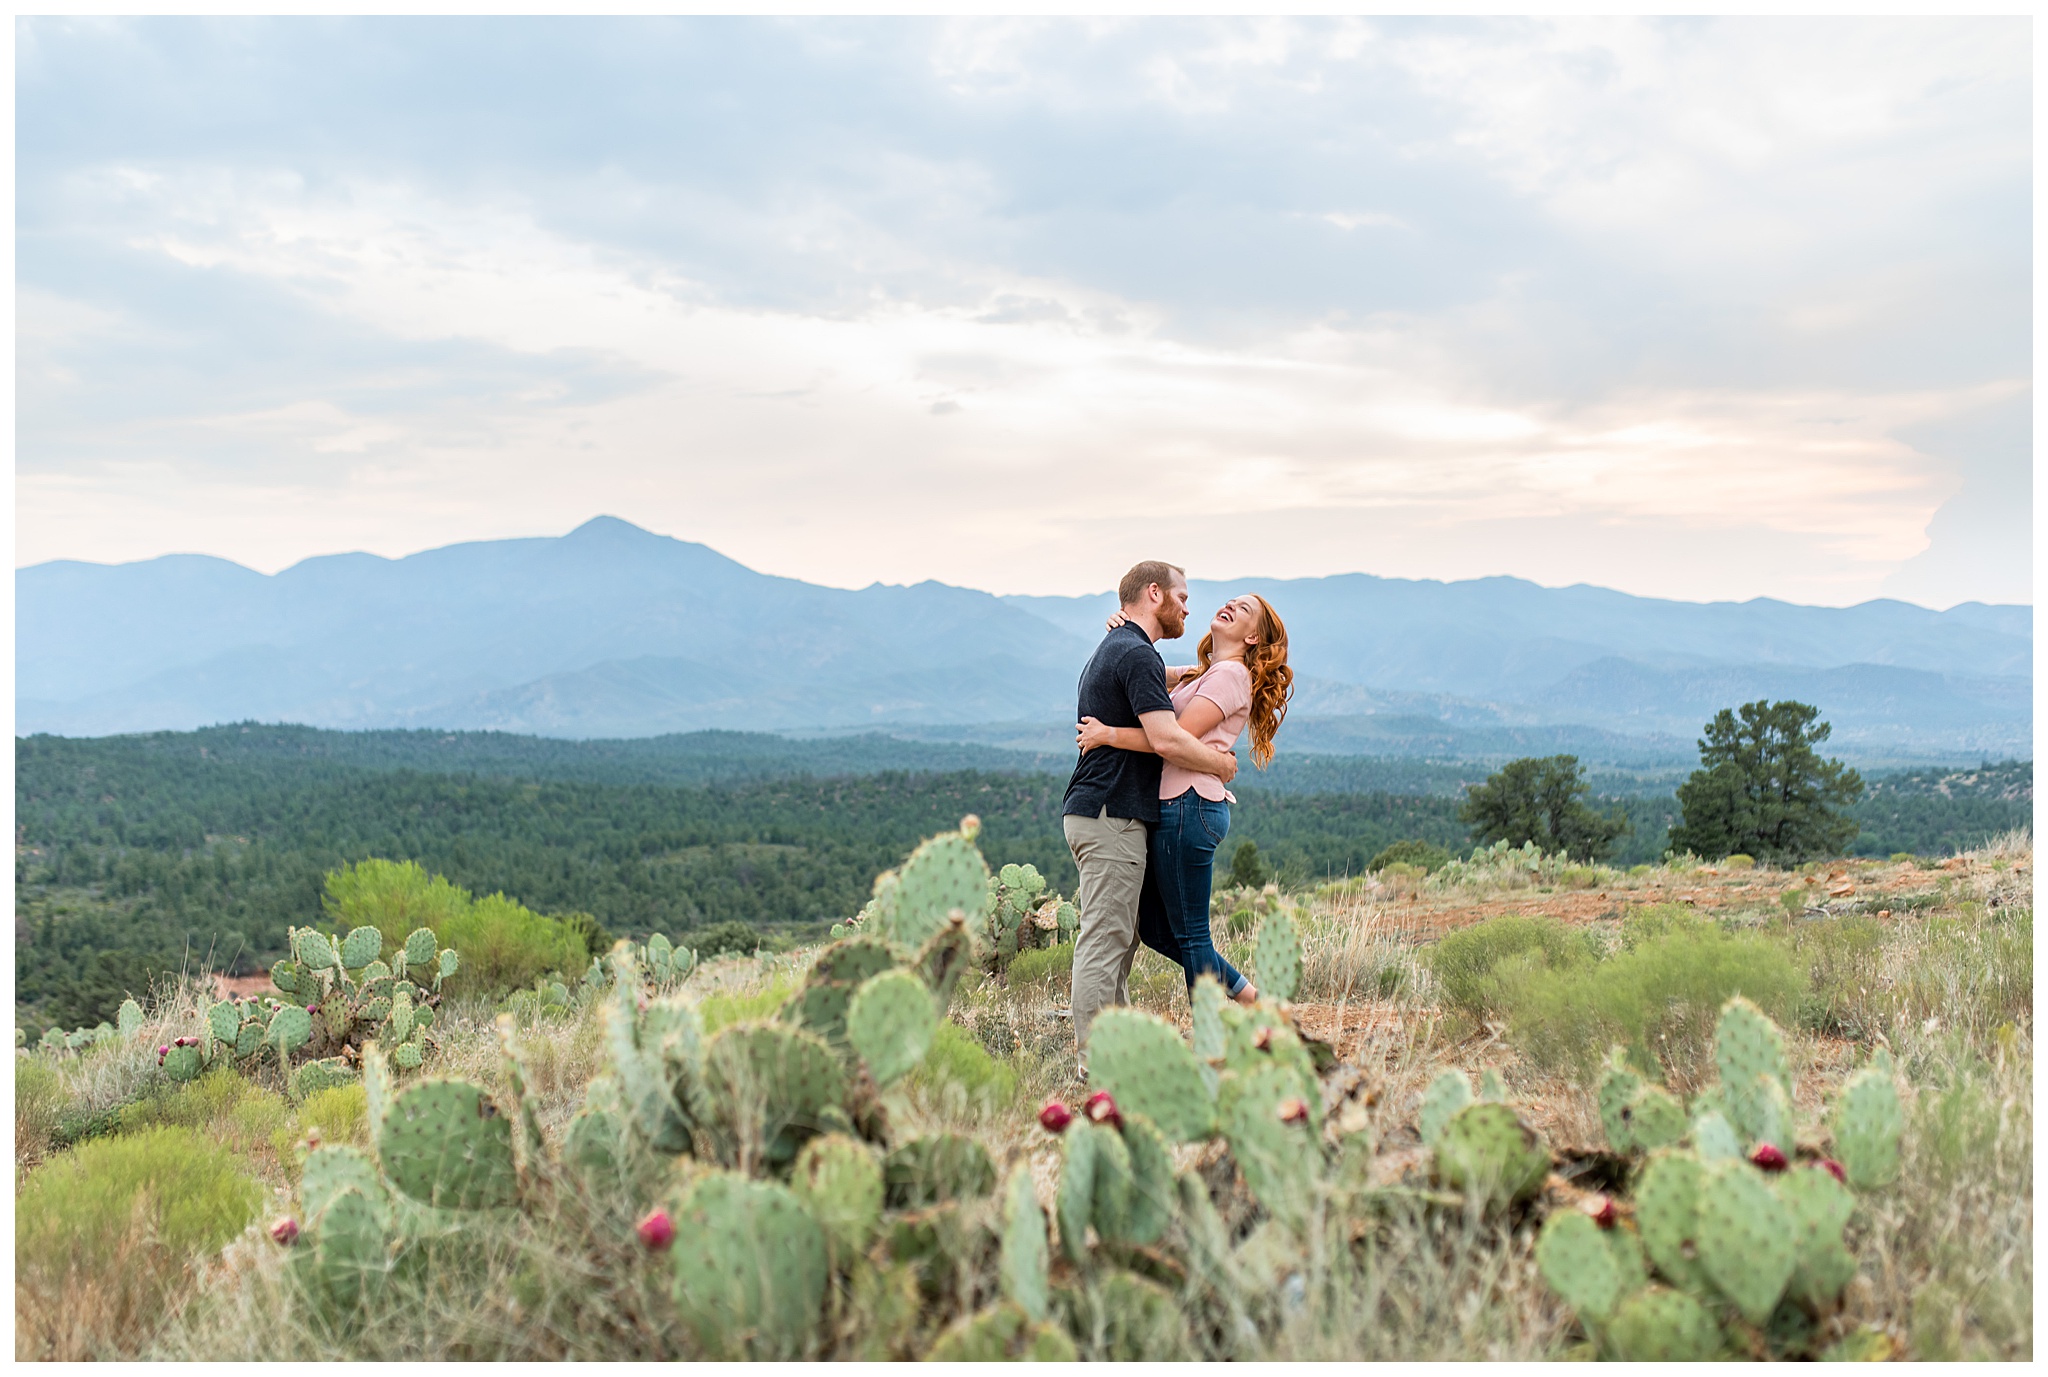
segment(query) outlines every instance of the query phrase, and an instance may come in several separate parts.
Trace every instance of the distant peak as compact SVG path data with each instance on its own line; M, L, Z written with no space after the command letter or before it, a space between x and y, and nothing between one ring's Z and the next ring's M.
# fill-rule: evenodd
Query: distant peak
M596 539L615 540L629 538L666 539L622 519L608 515L598 515L575 528L562 539L573 541L584 541Z

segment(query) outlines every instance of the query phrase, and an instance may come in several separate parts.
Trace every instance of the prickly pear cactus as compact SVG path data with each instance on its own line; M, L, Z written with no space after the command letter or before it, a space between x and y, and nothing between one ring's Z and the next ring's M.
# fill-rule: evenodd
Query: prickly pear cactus
M1434 1078L1424 1093L1420 1110L1419 1131L1424 1144L1433 1147L1440 1141L1445 1126L1452 1117L1472 1103L1474 1099L1471 1083L1462 1071L1447 1069Z
M1676 1098L1659 1086L1646 1085L1638 1093L1628 1111L1631 1135L1637 1147L1649 1150L1679 1142L1689 1128L1683 1107Z
M1714 1041L1714 1053L1730 1124L1745 1143L1767 1141L1767 1089L1759 1083L1759 1078L1769 1078L1789 1097L1792 1087L1782 1035L1774 1023L1754 1004L1738 995L1725 1002L1717 1022Z
M941 833L918 846L899 872L887 873L876 881L874 912L869 920L878 936L904 954L919 950L943 929L950 914L957 912L963 917L984 911L989 874L976 846L961 832Z
M1283 906L1268 916L1260 926L1254 950L1253 965L1260 986L1259 993L1262 999L1284 1004L1293 998L1301 973L1302 950L1299 935L1291 913Z
M144 1021L142 1008L133 998L123 1000L118 1013L118 1031L123 1040L132 1040L140 1034Z
M1063 1134L1063 1163L1056 1201L1056 1210L1062 1250L1076 1265L1086 1265L1090 1258L1085 1237L1093 1214L1099 1135L1111 1131L1078 1119Z
M234 1002L220 1001L209 1006L206 1015L209 1033L214 1043L233 1048L236 1044L242 1020L238 1006Z
M889 1152L882 1166L888 1206L895 1209L915 1209L955 1200L984 1198L995 1188L997 1172L989 1153L977 1140L959 1134L941 1133L910 1140Z
M351 971L360 971L378 959L381 953L383 939L380 931L376 927L361 926L351 930L342 941L339 954L341 966Z
M308 1043L313 1035L313 1019L310 1012L294 1004L285 1004L278 1009L269 1021L265 1042L279 1051L281 1061Z
M837 1107L844 1098L846 1075L840 1059L816 1036L781 1023L742 1023L723 1028L704 1049L703 1070L705 1124L720 1160L733 1165L778 1164L791 1162L804 1140L829 1127L826 1110Z
M1627 1275L1599 1226L1585 1214L1573 1209L1551 1214L1540 1236L1534 1253L1544 1281L1578 1313L1599 1323L1606 1320L1641 1277Z
M1211 1091L1202 1074L1202 1065L1174 1028L1154 1016L1126 1005L1104 1009L1091 1027L1089 1038L1089 1067L1092 1082L1111 1093L1122 1110L1144 1114L1172 1141L1187 1142L1207 1138L1214 1128L1215 1112Z
M1635 1195L1636 1221L1645 1250L1663 1276L1689 1291L1703 1291L1708 1281L1697 1259L1698 1203L1704 1169L1696 1155L1667 1148L1652 1153L1639 1180Z
M676 1229L688 1246L674 1247L673 1299L705 1358L793 1359L804 1355L823 1316L828 1270L826 1232L786 1187L725 1172L713 1172L698 1180L677 1213Z
M474 1209L510 1206L517 1201L517 1181L510 1123L480 1087L461 1080L432 1078L415 1082L392 1096L373 1126L380 1160L390 1184L414 1199L441 1209Z
M886 1088L923 1061L930 1048L939 1019L931 994L922 980L907 970L894 969L872 977L858 988L846 1010L847 1039L860 1056L878 1086Z
M1008 1300L960 1319L940 1335L925 1358L932 1362L1072 1362L1078 1358L1073 1342L1063 1331L1049 1324L1035 1321L1022 1307Z
M868 1146L843 1134L828 1134L810 1140L799 1153L789 1180L791 1189L823 1229L836 1257L847 1260L864 1252L881 1218L884 1200L883 1166Z
M296 1102L320 1091L342 1085L354 1083L357 1079L357 1072L340 1058L327 1058L304 1063L293 1072L289 1084L291 1095Z
M1695 1147L1702 1161L1741 1160L1744 1154L1741 1140L1726 1119L1719 1112L1708 1112L1695 1120L1691 1128L1691 1135Z
M1438 1175L1450 1186L1494 1200L1521 1200L1536 1194L1549 1172L1550 1159L1540 1137L1508 1105L1481 1101L1468 1106L1449 1118L1435 1147Z
M1139 1246L1150 1246L1160 1239L1172 1217L1175 1189L1172 1155L1166 1138L1146 1114L1125 1108L1120 1133L1130 1161L1131 1184L1129 1212L1124 1241Z
M373 1162L359 1149L343 1145L322 1145L309 1152L302 1167L299 1191L301 1216L309 1221L316 1219L343 1190L355 1189L376 1209L388 1227L391 1204L382 1178Z
M175 1082L190 1081L199 1075L206 1065L204 1049L197 1045L173 1046L160 1058L160 1064L168 1078Z
M1693 1362L1710 1360L1720 1353L1723 1339L1712 1314L1688 1293L1654 1285L1634 1295L1619 1305L1606 1330L1607 1340L1616 1357L1632 1362Z
M1759 1076L1748 1099L1755 1126L1754 1144L1770 1144L1789 1154L1794 1146L1794 1127L1792 1106L1783 1084L1772 1076Z
M1710 1162L1703 1172L1698 1199L1697 1246L1699 1261L1707 1276L1749 1322L1760 1326L1766 1321L1784 1293L1798 1260L1798 1233L1793 1216L1760 1172L1743 1161Z
M1638 1147L1633 1131L1634 1103L1644 1084L1642 1078L1627 1066L1622 1057L1621 1048L1610 1050L1608 1062L1595 1092L1603 1127L1610 1149L1618 1153L1629 1153Z
M1040 1206L1028 1164L1022 1164L1012 1169L1004 1194L1000 1271L1003 1295L1034 1321L1043 1321L1049 1316L1049 1283L1050 1245L1044 1209Z
M1212 1097L1215 1091L1219 1066L1227 1052L1227 1032L1223 1015L1224 1006L1230 1002L1219 981L1212 974L1205 974L1196 981L1190 997L1192 1049L1202 1072L1204 1084Z
M318 972L337 967L339 963L333 946L327 936L314 929L292 929L291 936L293 954L300 966L311 972Z
M309 1244L297 1262L310 1290L324 1301L343 1308L355 1306L382 1284L391 1267L390 1245L387 1237L388 1215L360 1189L352 1185L337 1191L317 1217L310 1219Z
M1856 1072L1846 1081L1834 1112L1832 1125L1836 1153L1852 1185L1864 1191L1889 1185L1898 1177L1903 1116L1897 1090L1889 1071L1873 1065Z
M1844 1230L1855 1207L1852 1195L1830 1172L1817 1166L1798 1166L1778 1177L1774 1188L1794 1219L1797 1243L1797 1261L1790 1287L1792 1296L1818 1309L1837 1299L1856 1274L1857 1262L1844 1243Z
M1218 1118L1223 1133L1253 1195L1273 1215L1294 1228L1304 1224L1311 1208L1314 1186L1322 1167L1320 1138L1313 1127L1297 1076L1284 1064L1269 1062L1226 1072L1218 1087Z

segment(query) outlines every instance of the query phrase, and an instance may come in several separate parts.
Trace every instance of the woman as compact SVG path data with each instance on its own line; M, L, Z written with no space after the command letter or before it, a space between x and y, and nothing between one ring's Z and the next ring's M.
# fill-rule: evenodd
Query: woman
M1161 821L1151 833L1147 872L1140 908L1140 932L1145 942L1181 963L1190 989L1202 974L1215 974L1230 997L1247 1004L1257 1001L1257 989L1215 949L1209 923L1214 856L1229 831L1231 794L1215 776L1194 773L1169 762L1161 764ZM1203 743L1230 750L1248 724L1251 731L1254 763L1263 770L1274 756L1273 738L1285 715L1293 681L1285 626L1262 596L1246 593L1220 608L1198 648L1196 665L1167 669L1167 679L1179 724ZM1082 751L1105 745L1131 751L1152 750L1143 728L1113 728L1083 717L1077 736ZM1109 620L1112 630L1123 620L1120 612Z

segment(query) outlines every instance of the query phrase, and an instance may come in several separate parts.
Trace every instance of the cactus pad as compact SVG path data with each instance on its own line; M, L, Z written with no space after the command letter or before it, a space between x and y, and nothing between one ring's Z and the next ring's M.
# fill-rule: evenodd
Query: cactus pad
M926 1356L929 1362L1072 1362L1078 1358L1072 1340L1062 1331L1049 1324L1037 1322L1019 1305L1006 1301L960 1319L939 1336Z
M895 948L906 953L919 950L945 927L950 913L980 914L985 906L989 875L977 847L963 835L954 831L929 838L915 850L899 872L876 881L874 923L877 934Z
M1574 1209L1553 1213L1542 1230L1534 1253L1544 1281L1581 1316L1597 1321L1606 1320L1638 1278L1626 1274L1600 1227L1585 1214Z
M845 1260L863 1252L881 1218L884 1194L883 1169L873 1152L863 1143L841 1134L828 1134L810 1140L799 1153L789 1182L792 1190L823 1229L835 1255Z
M1789 1154L1794 1145L1794 1123L1792 1106L1783 1084L1771 1075L1758 1076L1747 1099L1748 1111L1753 1117L1754 1133L1752 1144L1765 1143L1772 1144Z
M759 1157L770 1162L791 1160L802 1140L825 1127L823 1112L843 1099L846 1081L840 1060L816 1036L778 1023L735 1024L720 1031L704 1051L704 1102L725 1160Z
M1758 1077L1770 1077L1789 1095L1792 1089L1782 1035L1774 1023L1754 1004L1738 995L1724 1003L1715 1028L1714 1053L1726 1102L1726 1117L1744 1142L1762 1141L1765 1109L1759 1099Z
M1107 1124L1088 1125L1087 1132L1096 1139L1091 1218L1099 1236L1107 1243L1126 1243L1131 1241L1133 1193L1133 1176L1130 1151L1119 1131Z
M1687 1293L1654 1286L1625 1300L1617 1309L1606 1331L1610 1347L1620 1360L1636 1362L1704 1362L1718 1356L1722 1345L1720 1330L1711 1314Z
M294 1004L286 1004L278 1009L271 1019L267 1029L266 1042L278 1048L282 1055L287 1056L310 1041L313 1030L312 1014Z
M118 1030L122 1038L131 1039L140 1034L143 1024L143 1012L139 1004L132 997L123 1000L118 1013Z
M1688 1128L1684 1109L1676 1098L1660 1087L1646 1084L1637 1094L1629 1109L1629 1122L1632 1139L1638 1148L1650 1150L1676 1143L1683 1138Z
M1276 1061L1227 1072L1218 1085L1218 1119L1223 1133L1253 1195L1271 1214L1297 1225L1306 1219L1314 1182L1321 1168L1321 1141L1307 1121L1291 1122L1282 1115L1288 1101L1301 1098L1300 1083L1289 1067Z
M1201 1065L1175 1029L1157 1017L1128 1006L1112 1006L1099 1013L1089 1033L1089 1064L1091 1081L1110 1092L1124 1111L1145 1114L1173 1141L1186 1142L1208 1137L1215 1119L1211 1094L1203 1079Z
M1227 1035L1222 1012L1229 999L1215 976L1206 973L1197 979L1190 996L1192 1049L1203 1074L1204 1083L1212 1097L1215 1090L1218 1066L1227 1052Z
M1697 1156L1671 1149L1653 1152L1636 1188L1636 1221L1646 1252L1666 1279L1687 1290L1702 1290L1707 1280L1696 1259L1697 1211L1703 1168Z
M828 1274L826 1233L787 1188L719 1171L698 1180L678 1212L675 1228L685 1244L672 1250L674 1262L673 1298L705 1357L716 1358L791 1359L802 1355L822 1315Z
M1471 1083L1462 1071L1447 1069L1434 1078L1424 1094L1420 1108L1419 1131L1424 1144L1433 1147L1440 1141L1444 1127L1450 1119L1474 1101Z
M356 1082L357 1073L342 1058L328 1058L308 1062L297 1068L289 1080L293 1100L300 1101L319 1091Z
M1095 1126L1080 1119L1063 1136L1063 1164L1055 1205L1062 1249L1075 1264L1085 1264L1088 1259L1086 1234L1093 1212L1098 1139Z
M942 1133L911 1140L890 1151L883 1165L887 1204L894 1209L918 1208L953 1200L984 1197L996 1187L996 1169L985 1148L976 1140L962 1135Z
M423 1065L423 1053L420 1042L408 1041L396 1045L392 1050L391 1057L393 1064L404 1070L417 1070Z
M1468 1106L1449 1118L1435 1147L1437 1170L1444 1181L1456 1188L1492 1199L1520 1200L1536 1194L1548 1174L1551 1159L1540 1138L1508 1105L1481 1101Z
M1798 1237L1794 1217L1760 1172L1740 1160L1710 1163L1703 1173L1698 1200L1697 1245L1699 1261L1707 1276L1752 1325L1765 1323L1790 1280L1798 1258Z
M382 948L382 934L376 927L360 926L349 931L341 943L339 956L341 965L351 971L361 970L379 959Z
M214 1042L231 1046L236 1043L241 1021L238 1005L227 1000L209 1005L206 1016L210 1035Z
M1849 1076L1835 1108L1832 1124L1836 1155L1842 1163L1850 1183L1860 1189L1872 1189L1890 1184L1898 1176L1903 1115L1896 1087L1888 1070L1872 1065Z
M896 965L896 959L882 942L872 937L857 936L840 940L828 947L820 954L811 970L811 978L844 982L856 986Z
M1130 1158L1131 1184L1129 1217L1124 1240L1134 1245L1148 1246L1158 1241L1171 1217L1175 1188L1172 1157L1166 1138L1147 1115L1124 1107L1121 1135Z
M846 1017L847 1039L866 1065L877 1086L886 1088L920 1063L929 1050L939 1019L928 987L913 973L898 968L873 977L860 986L848 1006Z
M318 1220L332 1201L345 1189L356 1189L388 1219L390 1206L383 1182L374 1163L360 1150L349 1146L325 1145L314 1149L307 1156L302 1169L299 1192L301 1215L310 1224Z
M1610 1149L1617 1153L1628 1153L1638 1146L1633 1133L1633 1111L1636 1098L1644 1084L1642 1078L1624 1064L1617 1047L1610 1055L1608 1064L1598 1084L1596 1097L1603 1127Z
M301 966L313 971L328 969L336 966L337 958L333 945L325 935L314 929L291 929L293 955Z
M1704 1161L1739 1160L1744 1156L1741 1141L1727 1119L1717 1112L1710 1111L1695 1120L1691 1128L1691 1136L1699 1156Z
M1302 952L1299 935L1292 914L1284 906L1266 917L1260 926L1255 945L1253 960L1262 999L1285 1003L1293 998L1301 974Z
M313 1224L310 1249L304 1255L317 1285L329 1298L346 1306L359 1301L364 1292L378 1285L390 1268L390 1253L386 1236L387 1214L361 1190L352 1185L341 1188L329 1201Z
M1777 1193L1791 1213L1797 1233L1798 1262L1789 1288L1794 1297L1816 1307L1825 1307L1839 1296L1856 1274L1857 1262L1844 1245L1843 1232L1855 1205L1851 1193L1827 1170L1814 1166L1801 1166L1785 1173L1774 1183Z
M470 1209L509 1206L517 1200L517 1183L509 1122L479 1087L461 1080L427 1079L410 1085L393 1096L384 1111L377 1141L386 1176L396 1188L417 1200L439 1208Z
M420 928L410 932L404 943L403 953L408 968L418 968L422 973L434 964L438 950L438 939L432 929Z
M1021 1164L1012 1170L1004 1195L1000 1272L1003 1295L1033 1320L1044 1320L1049 1315L1049 1283L1050 1247L1045 1214L1038 1201L1029 1166Z
M196 1077L206 1064L201 1047L187 1045L183 1047L172 1046L162 1059L162 1068L169 1079L178 1082L189 1081Z

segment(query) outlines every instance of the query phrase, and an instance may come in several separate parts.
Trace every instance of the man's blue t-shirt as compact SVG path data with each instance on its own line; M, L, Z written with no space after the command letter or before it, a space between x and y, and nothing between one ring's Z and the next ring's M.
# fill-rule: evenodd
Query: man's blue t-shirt
M1140 727L1139 714L1174 710L1166 687L1163 662L1147 634L1135 624L1128 622L1107 634L1084 669L1079 682L1077 719L1090 716L1111 727ZM1156 754L1101 747L1081 755L1066 791L1062 814L1096 817L1106 808L1109 816L1156 824L1160 817L1158 796L1162 761Z

